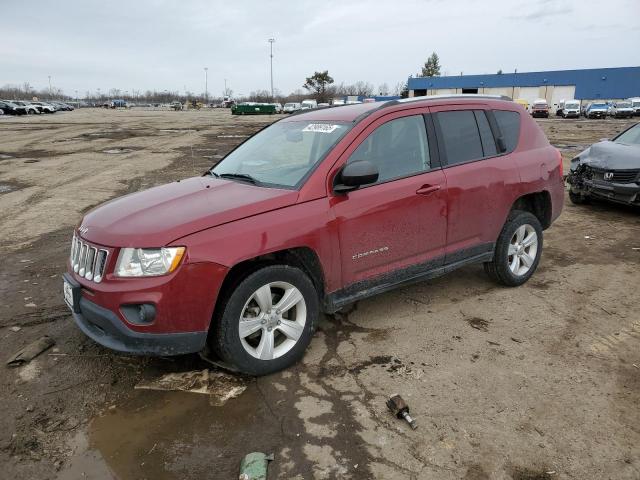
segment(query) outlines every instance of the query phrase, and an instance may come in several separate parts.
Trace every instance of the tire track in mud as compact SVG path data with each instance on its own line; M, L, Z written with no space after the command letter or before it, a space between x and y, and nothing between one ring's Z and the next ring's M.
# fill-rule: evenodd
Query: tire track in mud
M376 356L350 364L340 354L339 347L346 343L357 349L356 341L352 337L353 333L367 334L367 338L381 337L388 329L361 327L349 321L348 314L338 314L321 322L319 332L326 350L317 364L297 365L293 375L286 372L280 374L286 385L286 399L275 400L287 404L294 403L303 407L307 405L314 407L320 404L319 415L311 415L299 409L297 417L276 407L282 426L283 436L288 431L301 431L306 433L300 437L305 443L287 444L285 454L289 461L282 464L275 463L270 467L277 479L281 476L310 475L314 478L375 478L374 464L382 465L393 471L415 479L425 467L438 471L450 471L450 469L430 462L421 450L421 444L393 423L398 421L389 415L383 402L380 406L380 397L371 391L359 377L362 372L370 368L381 367L381 371L393 373L406 368L401 360L390 355ZM372 429L403 444L397 445L410 460L410 468L382 455L382 448L367 442L364 437L365 432ZM264 402L273 402L273 397L283 396L276 388L264 395ZM331 468L323 470L322 464L333 464ZM315 406L309 398L317 400Z

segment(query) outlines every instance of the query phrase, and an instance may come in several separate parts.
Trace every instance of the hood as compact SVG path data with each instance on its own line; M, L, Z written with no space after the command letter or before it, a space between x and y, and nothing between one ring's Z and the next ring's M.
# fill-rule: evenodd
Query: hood
M201 230L294 204L298 196L298 191L262 187L210 177L195 177L120 197L106 203L89 212L82 221L82 226L88 230L81 236L88 241L111 247L155 247L164 246L179 238Z
M580 164L585 164L595 168L617 170L636 169L640 169L640 146L634 145L626 145L609 141L603 141L593 145L579 154Z

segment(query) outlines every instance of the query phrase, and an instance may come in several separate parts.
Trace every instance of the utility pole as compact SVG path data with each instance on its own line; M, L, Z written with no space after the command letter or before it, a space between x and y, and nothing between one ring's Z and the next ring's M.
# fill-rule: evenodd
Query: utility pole
M52 94L51 79L51 75L48 76L49 88L49 96L51 99Z
M205 103L208 104L208 67L204 67L205 75Z
M224 97L228 96L227 91L228 93L227 84L227 80L225 77L224 82L224 86L225 84L224 90L223 99L224 101Z
M273 38L269 38L268 41L270 44L270 77L271 91L271 95L272 101L274 97L273 76L273 44L276 40Z
M76 98L76 108L79 108L78 95L78 90L75 90Z

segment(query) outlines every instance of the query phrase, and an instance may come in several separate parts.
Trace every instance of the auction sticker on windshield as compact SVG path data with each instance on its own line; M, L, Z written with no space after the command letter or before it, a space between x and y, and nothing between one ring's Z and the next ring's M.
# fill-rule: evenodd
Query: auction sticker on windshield
M326 133L331 133L341 126L340 125L324 124L309 124L302 130L303 132Z

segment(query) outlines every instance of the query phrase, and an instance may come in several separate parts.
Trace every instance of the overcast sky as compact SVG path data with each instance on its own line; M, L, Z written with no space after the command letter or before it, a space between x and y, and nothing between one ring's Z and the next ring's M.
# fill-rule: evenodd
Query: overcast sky
M640 0L428 0L362 1L328 0L321 1L209 0L57 0L0 0L3 21L0 27L0 85L29 83L36 88L46 88L51 74L53 87L60 87L68 94L116 88L126 91L161 90L203 92L205 81L204 67L208 67L208 94L221 95L226 77L235 94L248 94L256 89L269 89L269 38L274 37L274 86L285 95L301 87L305 78L316 70L328 70L337 83L364 80L377 86L385 82L391 87L418 71L432 50L440 55L443 75L495 73L498 69L528 71L640 65Z

